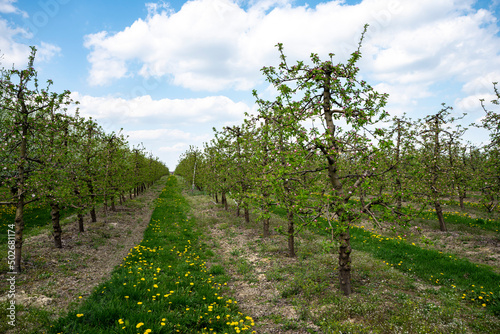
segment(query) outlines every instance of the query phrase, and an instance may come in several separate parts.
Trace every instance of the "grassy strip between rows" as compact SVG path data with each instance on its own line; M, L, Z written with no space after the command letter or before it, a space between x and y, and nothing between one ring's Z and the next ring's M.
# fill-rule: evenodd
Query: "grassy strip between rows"
M82 334L117 333L250 333L254 324L252 318L244 315L238 311L237 302L222 295L228 278L221 266L215 265L208 269L205 262L214 255L207 245L198 243L198 238L200 234L194 220L188 217L188 205L181 193L175 177L170 176L164 189L156 202L156 206L142 242L131 250L123 263L113 272L110 280L98 286L80 306L60 319L47 330L51 333L78 333Z
M497 232L500 230L500 221L495 220L486 218L472 218L469 213L455 211L457 212L443 212L444 218L446 223L457 224L462 224L471 227L475 227L480 228L486 230ZM419 217L425 219L432 220L436 220L436 215L435 210L430 210L421 213Z
M471 262L453 255L430 249L425 249L409 243L402 239L387 237L367 230L362 226L352 226L351 231L351 245L354 249L367 252L384 261L386 265L391 266L434 285L438 285L444 288L454 290L461 295L464 301L477 304L490 310L494 314L500 317L500 276L491 270L488 266ZM330 234L327 222L323 219L318 219L317 233L324 235ZM286 215L284 210L276 208L275 213L282 216Z

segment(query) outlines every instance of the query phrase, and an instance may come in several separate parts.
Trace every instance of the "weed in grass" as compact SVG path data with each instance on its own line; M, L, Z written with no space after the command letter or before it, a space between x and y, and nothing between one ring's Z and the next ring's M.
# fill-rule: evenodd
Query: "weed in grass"
M246 259L240 258L239 260L238 258L237 268L237 272L240 274L244 275L252 271L252 266Z
M224 268L220 265L215 265L211 267L209 271L209 274L216 276L219 275L223 275L225 272Z
M244 252L240 249L236 248L234 249L229 253L233 256L236 257L237 257L241 256L243 253Z
M266 279L269 281L281 281L285 279L285 276L280 272L276 270L270 270L264 275L266 275Z

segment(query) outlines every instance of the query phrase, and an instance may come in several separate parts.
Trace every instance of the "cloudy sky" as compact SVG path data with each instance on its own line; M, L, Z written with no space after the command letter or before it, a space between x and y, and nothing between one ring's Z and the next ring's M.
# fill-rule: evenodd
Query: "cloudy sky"
M0 0L0 67L25 67L30 44L38 48L36 64L40 80L53 79L55 91L71 90L74 99L80 101L81 115L95 118L107 132L123 129L131 145L142 144L173 169L177 165L179 155L191 145L200 146L213 137L212 128L241 123L245 113L256 111L251 90L256 89L262 97L272 94L260 71L262 67L278 64L277 42L283 43L290 60L307 60L312 52L325 56L332 51L339 61L345 60L356 48L364 23L370 24L362 50L363 56L360 66L363 78L382 92L390 94L387 110L393 115L405 113L415 119L441 110L441 102L453 107L456 115L468 113L462 124L468 125L482 116L479 98L493 99L493 81L500 81L500 0L348 0L344 1L262 0L205 0L148 2L133 0ZM487 135L478 130L471 130L466 138L475 143L487 140Z

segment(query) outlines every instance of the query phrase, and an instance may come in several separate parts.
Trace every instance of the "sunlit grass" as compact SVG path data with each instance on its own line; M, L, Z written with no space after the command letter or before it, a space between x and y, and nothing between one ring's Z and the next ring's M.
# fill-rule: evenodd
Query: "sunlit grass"
M211 252L206 246L198 241L200 234L193 220L187 217L188 206L186 200L181 196L175 177L170 177L164 190L156 201L156 206L142 242L131 250L120 266L114 271L110 280L98 286L78 308L70 312L47 330L51 333L203 333L252 333L253 320L238 311L237 301L225 297L221 294L226 288L226 277L221 267L211 271L205 266Z
M464 296L463 301L475 304L479 307L487 308L495 314L500 316L500 276L485 265L476 264L453 255L430 249L425 249L406 241L402 236L392 237L384 236L372 230L367 229L363 226L352 226L351 231L351 244L354 249L369 252L375 257L381 259L387 265L435 285L445 286ZM319 223L316 232L323 235L330 235L330 229L324 220L318 219ZM283 210L277 209L276 213L284 215ZM482 287L480 290L474 287Z

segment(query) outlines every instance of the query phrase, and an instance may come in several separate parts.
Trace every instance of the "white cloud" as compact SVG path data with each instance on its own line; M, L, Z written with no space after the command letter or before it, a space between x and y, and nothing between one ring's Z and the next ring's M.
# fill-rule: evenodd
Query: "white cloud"
M22 11L15 6L13 5L18 1L16 0L0 0L0 13L9 14L19 14L23 16L24 17L28 17L27 13L23 11Z
M17 27L11 27L6 20L0 19L0 54L3 58L0 58L1 66L10 69L13 65L17 68L22 68L26 66L28 62L28 58L31 51L30 47L28 45L18 42L17 39L30 37L30 34L24 29ZM59 54L61 50L58 46L41 41L40 45L36 46L37 50L36 62L48 62L53 57Z
M187 142L194 141L198 142L203 141L208 141L211 137L207 135L195 135L192 133L183 131L179 129L170 129L160 128L162 129L144 130L135 130L129 131L125 130L124 133L126 135L131 139L135 141L139 141L144 140L152 141L165 140L173 138Z
M36 57L37 61L42 62L47 62L52 58L57 55L60 55L61 51L61 48L55 45L47 43L42 41L37 51Z
M228 0L195 0L187 2L177 13L165 6L151 7L147 18L138 20L122 31L115 34L100 33L87 36L85 46L90 49L89 59L91 66L89 82L96 85L109 84L115 79L136 75L168 78L175 85L190 89L214 92L226 89L249 90L264 80L259 70L262 66L277 65L278 53L274 46L278 42L283 42L290 63L297 59L307 60L312 51L324 57L330 52L336 52L338 60L344 60L357 48L363 24L370 24L363 46L363 58L359 64L369 82L382 84L382 91L391 93L390 103L393 110L404 110L409 104L417 106L419 100L437 95L432 85L449 81L460 82L466 86L491 72L491 68L500 68L500 44L496 17L485 9L476 11L472 7L474 0L431 0L413 1L365 0L352 7L338 0L319 4L314 8L307 6L291 6L292 1L281 0L251 1L245 10L236 2ZM134 72L132 68L138 62L141 68Z
M482 109L480 101L483 98L487 107L491 106L490 101L496 98L496 96L489 94L477 94L475 95L470 95L464 98L457 99L454 103L458 111L468 113L473 112L480 115L484 113L481 113Z
M182 143L177 143L171 146L164 146L159 148L160 153L161 152L170 153L182 153L186 151L188 149L189 145L190 144ZM174 167L172 166L174 165L170 165L170 168Z
M175 122L176 123L191 124L217 122L222 120L227 121L242 120L244 113L251 110L244 102L235 102L224 96L211 96L203 98L189 99L168 99L154 100L148 95L141 96L131 99L126 99L118 97L95 97L72 92L72 98L76 101L80 101L80 114L85 117L92 117L99 120L112 120L116 122L139 122L143 119L149 119L154 117L155 121L161 123Z
M110 96L98 97L72 92L72 99L81 103L78 105L80 116L87 118L91 117L98 122L107 133L119 131L123 128L123 134L128 136L130 145L138 145L142 142L147 149L151 150L172 169L176 165L178 153L182 153L191 145L202 147L203 142L208 142L213 136L212 127L220 128L226 125L232 125L242 123L245 112L250 112L252 108L241 102L236 102L224 96L211 96L203 98L189 99L166 99L154 100L148 95L128 99Z
M2 67L10 68L14 63L18 66L24 66L27 64L30 51L29 47L27 45L15 42L14 38L20 35L25 37L27 33L24 29L9 26L6 20L0 19L0 54L4 56L0 59Z
M499 62L497 55L499 51L498 38L494 37L497 29L495 25L496 21L492 15L484 10L464 16L454 13L455 15L444 16L429 22L424 21L417 27L403 26L389 34L374 37L372 41L374 49L370 50L374 58L372 67L380 80L388 80L400 83L437 81L443 78L457 77L463 80L468 79L479 70L484 71L487 67L490 60Z

